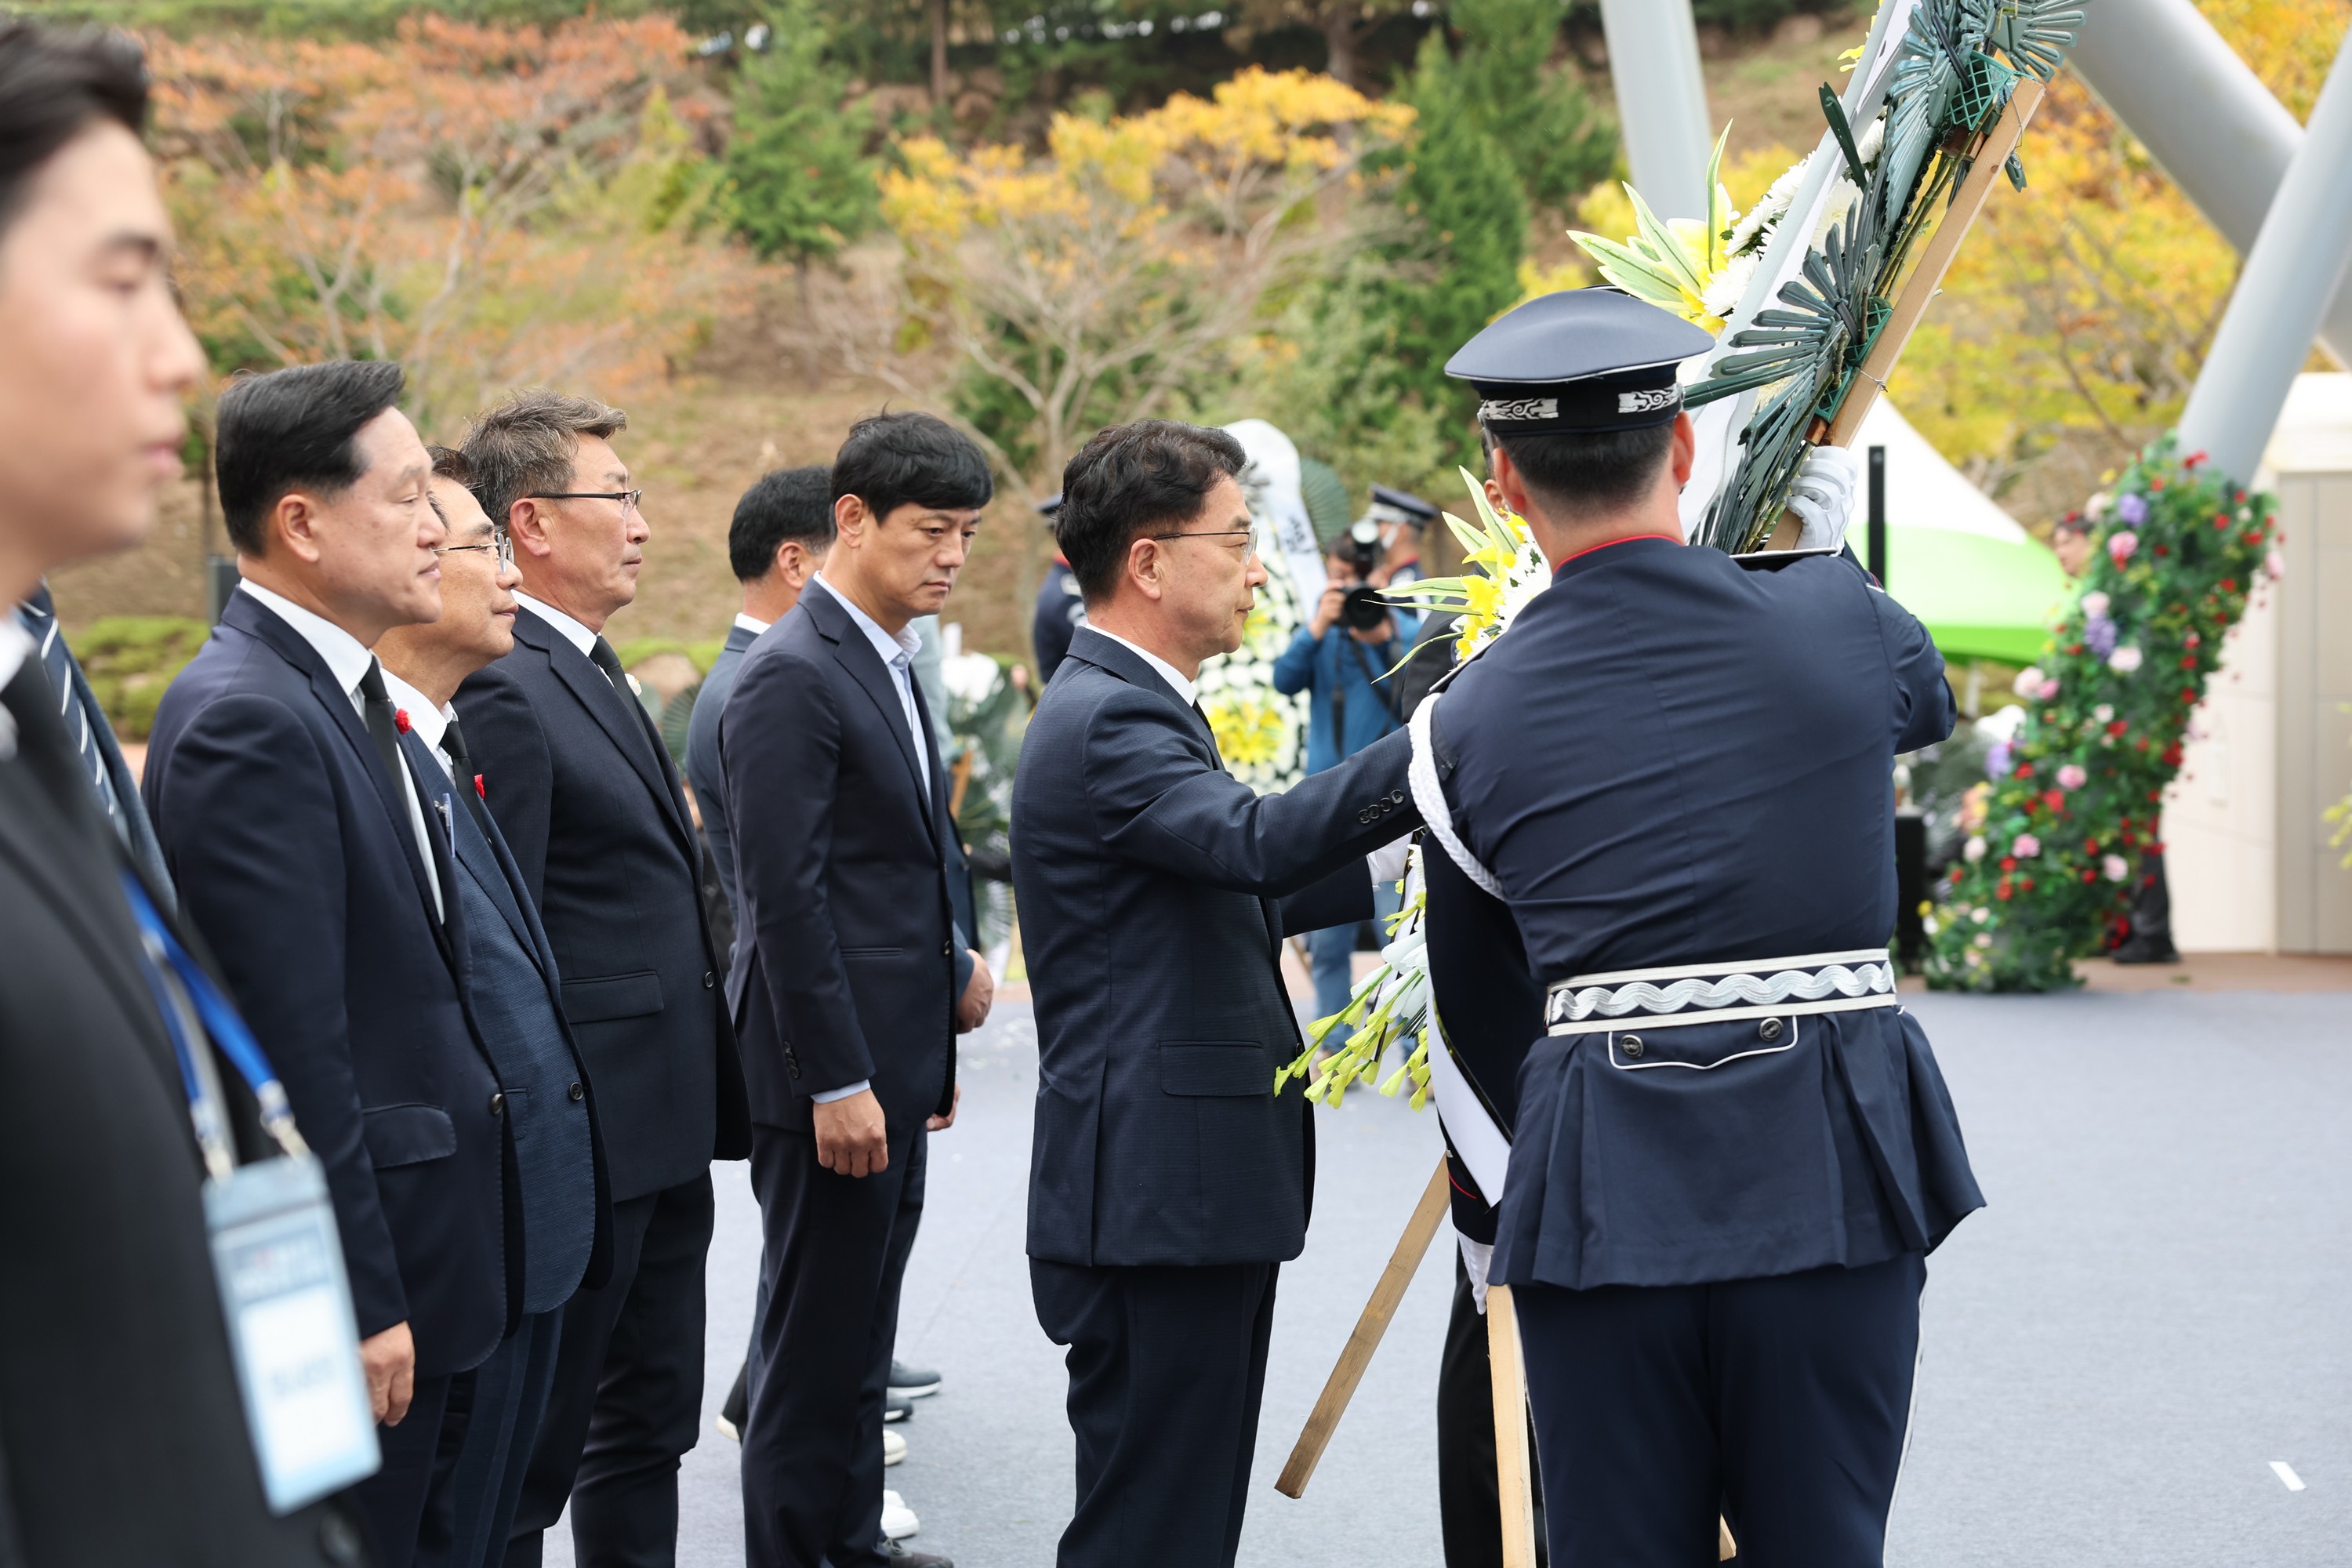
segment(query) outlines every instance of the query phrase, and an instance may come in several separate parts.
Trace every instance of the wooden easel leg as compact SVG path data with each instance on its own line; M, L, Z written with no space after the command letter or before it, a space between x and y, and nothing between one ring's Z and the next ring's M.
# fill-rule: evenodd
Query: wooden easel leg
M1531 1467L1528 1438L1528 1415L1522 1352L1510 1289L1491 1283L1486 1292L1504 1568L1537 1568Z
M1449 1183L1445 1161L1442 1155L1432 1177L1276 1483L1276 1489L1293 1499L1300 1498L1449 1206Z
M1536 1568L1536 1552L1523 1353L1509 1287L1489 1284L1486 1300L1504 1568ZM1727 1521L1718 1516L1718 1561L1731 1561L1738 1550Z

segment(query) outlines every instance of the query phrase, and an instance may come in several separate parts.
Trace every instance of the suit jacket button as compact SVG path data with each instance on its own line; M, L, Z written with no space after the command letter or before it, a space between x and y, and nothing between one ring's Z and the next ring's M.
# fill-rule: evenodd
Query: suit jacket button
M568 1096L571 1100L576 1102L582 1101L584 1098L584 1088L581 1082L575 1081L569 1086Z
M1394 791L1389 797L1391 803L1395 805L1404 805L1408 798L1407 793L1402 791Z
M494 1117L502 1116L505 1108L506 1100L503 1092L494 1092L489 1100L489 1113Z
M1621 1048L1628 1058L1638 1059L1644 1054L1645 1047L1641 1037L1635 1035L1625 1035L1620 1041Z
M702 977L702 984L706 989L712 989L715 985L715 974L711 972L706 972Z
M1768 1016L1759 1023L1758 1031L1760 1039L1768 1043L1777 1041L1782 1035L1784 1026L1780 1019Z

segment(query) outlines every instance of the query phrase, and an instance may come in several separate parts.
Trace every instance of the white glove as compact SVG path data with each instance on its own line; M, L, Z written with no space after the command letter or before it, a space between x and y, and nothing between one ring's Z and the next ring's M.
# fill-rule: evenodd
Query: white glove
M1842 546L1851 520L1861 473L1861 458L1850 448L1818 447L1801 461L1787 506L1800 518L1802 525L1797 548L1834 550Z
M1406 835L1371 852L1366 858L1376 889L1391 888L1404 876L1412 836Z
M1456 1232L1457 1241L1470 1281L1477 1311L1483 1316L1486 1312L1488 1279L1494 1250L1493 1245L1475 1241Z

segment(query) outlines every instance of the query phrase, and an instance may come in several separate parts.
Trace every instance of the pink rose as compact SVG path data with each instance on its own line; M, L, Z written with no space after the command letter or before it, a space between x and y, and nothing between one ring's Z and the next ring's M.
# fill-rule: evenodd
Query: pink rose
M2019 835L2012 842L2011 854L2020 858L2031 858L2038 856L2042 847L2036 836L2029 833Z
M2108 881L2119 883L2125 880L2129 874L2129 864L2119 855L2108 854L2102 859L2101 871Z
M2061 786L2068 790L2080 789L2087 781L2087 772L2078 764L2069 763L2061 767L2057 775L2057 781Z
M2111 534L2106 542L2108 551L2114 562L2119 565L2129 559L2137 551L2139 542L2137 534L2128 528Z
M2082 595L2081 606L2086 618L2101 618L2105 616L2111 605L2110 596L2104 592L2094 590Z

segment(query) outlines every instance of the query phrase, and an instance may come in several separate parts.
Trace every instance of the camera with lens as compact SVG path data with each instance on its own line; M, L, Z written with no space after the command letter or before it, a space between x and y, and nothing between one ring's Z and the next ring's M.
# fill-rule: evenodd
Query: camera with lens
M1336 543L1332 552L1333 559L1349 561L1359 577L1368 577L1379 567L1383 551L1378 525L1370 517L1356 521ZM1378 626L1389 614L1389 606L1382 602L1381 589L1361 584L1347 591L1339 615L1340 623L1356 631L1369 631Z

